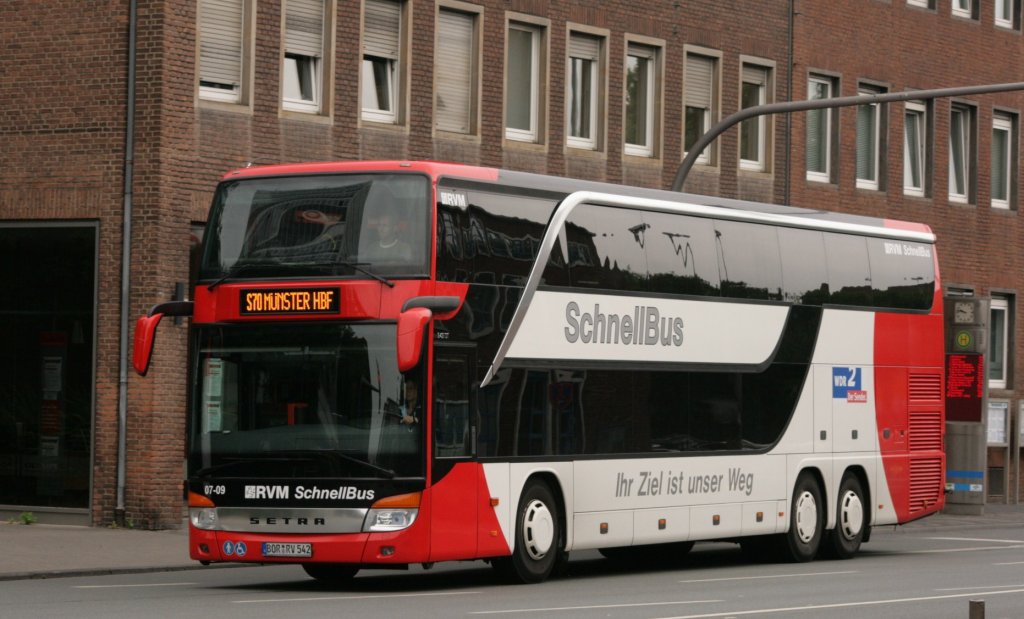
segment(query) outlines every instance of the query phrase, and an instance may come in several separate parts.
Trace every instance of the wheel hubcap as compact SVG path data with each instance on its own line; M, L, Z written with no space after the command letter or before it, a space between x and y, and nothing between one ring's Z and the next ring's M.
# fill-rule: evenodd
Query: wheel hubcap
M817 526L817 510L815 498L810 492L806 491L798 496L796 503L795 513L796 519L796 532L801 542L808 543L814 538Z
M863 528L864 516L863 506L859 496L853 492L846 492L841 503L840 514L841 521L840 528L845 539L852 540L856 538Z
M550 551L554 540L554 524L551 512L545 504L538 500L533 500L527 507L525 511L523 526L524 545L531 558L535 560L540 560Z

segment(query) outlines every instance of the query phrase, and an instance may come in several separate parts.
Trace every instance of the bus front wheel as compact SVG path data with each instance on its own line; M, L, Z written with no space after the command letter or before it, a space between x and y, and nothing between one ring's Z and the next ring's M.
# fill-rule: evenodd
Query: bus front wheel
M529 481L523 490L516 515L514 548L509 559L498 564L515 581L523 583L534 583L543 581L551 575L557 566L564 563L565 555L564 547L565 543L558 502L547 483L535 479Z
M799 477L794 489L790 510L789 531L783 535L782 543L783 557L794 562L805 562L813 560L817 554L823 537L824 519L824 505L819 485L813 476L804 472Z

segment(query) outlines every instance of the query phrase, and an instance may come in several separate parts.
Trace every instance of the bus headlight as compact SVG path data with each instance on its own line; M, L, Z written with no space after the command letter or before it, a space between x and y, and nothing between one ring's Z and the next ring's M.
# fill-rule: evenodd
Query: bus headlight
M419 509L421 493L415 493L392 496L376 501L369 510L364 521L363 532L385 532L402 530L409 527L415 522Z
M199 529L206 530L216 530L218 526L217 508L205 507L203 508L189 508L190 519L193 526Z
M187 496L189 509L190 523L196 528L204 530L214 530L219 529L217 509L214 503L210 498L195 492L189 491Z

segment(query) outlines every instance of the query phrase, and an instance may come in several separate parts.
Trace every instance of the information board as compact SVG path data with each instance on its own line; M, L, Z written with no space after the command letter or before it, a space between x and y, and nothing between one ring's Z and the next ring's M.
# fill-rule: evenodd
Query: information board
M982 422L982 404L984 393L984 385L983 358L981 354L971 353L960 353L946 355L946 386L945 390L946 404L946 416L948 421Z

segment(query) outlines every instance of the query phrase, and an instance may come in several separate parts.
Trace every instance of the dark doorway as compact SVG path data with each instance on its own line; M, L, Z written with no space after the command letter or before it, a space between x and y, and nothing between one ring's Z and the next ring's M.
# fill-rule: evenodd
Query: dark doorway
M90 470L94 392L95 322L96 227L92 225L68 226L0 226L0 357L0 505L79 508L89 507Z

